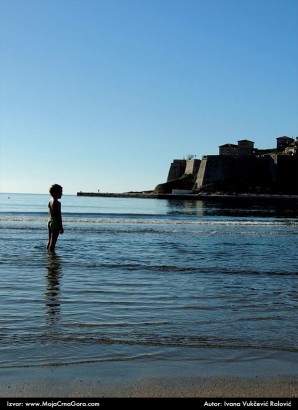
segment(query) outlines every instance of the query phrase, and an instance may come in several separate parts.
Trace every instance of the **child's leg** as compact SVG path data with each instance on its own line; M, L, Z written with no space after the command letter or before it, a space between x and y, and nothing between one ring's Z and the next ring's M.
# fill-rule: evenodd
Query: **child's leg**
M49 250L52 252L54 252L56 243L59 235L59 230L52 230L51 235L50 243L49 246Z
M52 233L50 229L48 231L48 240L47 249L49 250L51 242L51 239Z

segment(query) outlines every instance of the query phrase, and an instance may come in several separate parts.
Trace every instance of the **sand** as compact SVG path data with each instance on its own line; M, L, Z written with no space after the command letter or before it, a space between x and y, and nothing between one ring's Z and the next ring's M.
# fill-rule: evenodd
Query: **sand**
M222 377L216 378L186 377L182 378L168 377L142 378L136 381L127 381L111 383L101 379L91 382L87 382L83 380L71 381L64 381L64 383L59 383L52 378L42 378L39 380L29 380L16 383L3 385L1 389L1 397L79 397L92 398L113 397L132 398L136 397L159 398L169 398L173 397L190 398L200 397L207 398L217 397L222 398L293 398L298 397L298 384L297 380L282 378L263 379L257 378L244 378Z

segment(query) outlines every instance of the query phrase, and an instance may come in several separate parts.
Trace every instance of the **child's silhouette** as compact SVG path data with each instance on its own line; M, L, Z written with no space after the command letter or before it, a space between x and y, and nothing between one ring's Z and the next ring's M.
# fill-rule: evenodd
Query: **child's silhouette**
M49 251L53 252L55 251L55 247L59 234L63 234L64 231L62 222L61 207L61 203L57 200L62 198L63 193L63 189L59 184L54 184L50 187L49 192L52 197L48 204L49 212L48 226L49 238L47 248Z

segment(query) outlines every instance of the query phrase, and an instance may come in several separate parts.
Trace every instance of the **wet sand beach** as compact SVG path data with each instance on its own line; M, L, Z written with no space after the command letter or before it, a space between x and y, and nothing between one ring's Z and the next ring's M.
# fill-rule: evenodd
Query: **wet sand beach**
M202 364L198 361L192 362L175 360L152 362L144 360L132 362L121 361L115 362L103 362L95 364L81 364L65 366L54 366L34 368L18 368L2 369L0 377L0 397L74 397L81 398L126 397L171 398L175 397L206 398L233 398L237 397L250 398L298 398L298 378L294 366L295 355L291 353L287 356L283 355L281 359L277 358L253 360L234 362Z

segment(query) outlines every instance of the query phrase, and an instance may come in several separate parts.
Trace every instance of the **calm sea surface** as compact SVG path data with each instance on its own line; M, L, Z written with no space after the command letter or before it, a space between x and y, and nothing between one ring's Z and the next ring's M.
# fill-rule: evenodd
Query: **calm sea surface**
M298 220L296 211L265 206L239 206L201 201L177 201L150 199L96 198L65 196L61 199L65 233L59 237L55 255L49 255L46 249L47 235L47 195L1 194L0 231L0 337L1 345L0 368L59 365L117 360L190 358L200 349L231 349L240 353L245 349L267 352L297 352L297 324Z

